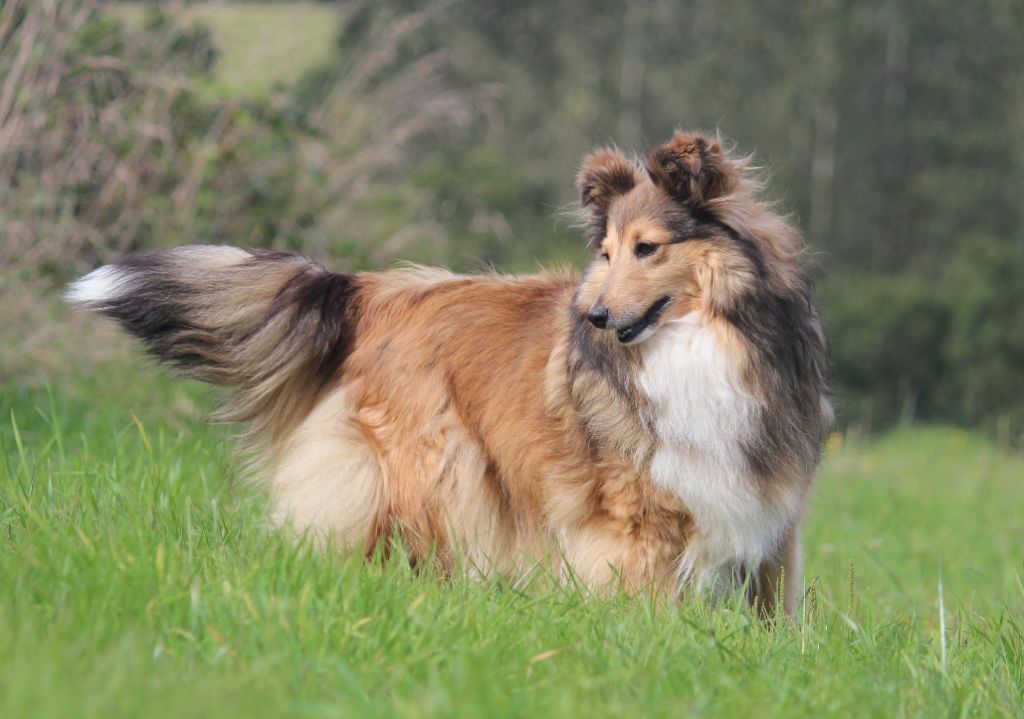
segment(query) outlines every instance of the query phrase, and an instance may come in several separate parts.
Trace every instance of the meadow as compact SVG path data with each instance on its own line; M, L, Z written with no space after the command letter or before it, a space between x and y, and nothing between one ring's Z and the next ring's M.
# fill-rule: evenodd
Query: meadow
M214 76L204 89L210 95L266 97L276 86L298 80L305 71L328 59L337 30L339 12L328 4L301 1L295 2L232 2L214 1L185 5L176 10L174 19L185 24L199 23L208 28L220 53ZM143 26L152 9L143 3L108 2L103 6L106 10L135 27Z
M1020 716L1024 711L1024 583L1020 548L1024 539L1024 462L976 435L949 428L906 428L864 443L834 435L806 525L807 591L798 618L764 622L731 601L713 608L699 599L672 606L648 597L596 596L535 573L510 581L476 582L411 571L401 559L383 563L316 552L265 526L262 494L240 480L229 429L203 420L215 397L198 384L175 381L141 361L31 389L3 388L0 433L0 587L0 716L467 716Z

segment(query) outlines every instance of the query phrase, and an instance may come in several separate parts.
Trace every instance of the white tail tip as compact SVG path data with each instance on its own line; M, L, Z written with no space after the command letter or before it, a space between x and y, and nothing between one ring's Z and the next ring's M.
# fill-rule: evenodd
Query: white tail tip
M69 304L83 306L104 304L113 300L124 294L129 276L127 272L112 265L106 265L95 270L70 285L65 295L65 299Z

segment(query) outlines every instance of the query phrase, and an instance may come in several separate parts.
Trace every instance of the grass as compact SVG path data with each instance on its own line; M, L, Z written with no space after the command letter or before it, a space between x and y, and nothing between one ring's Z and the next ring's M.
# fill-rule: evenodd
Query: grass
M903 430L862 446L832 446L805 532L808 576L817 584L799 622L767 625L735 605L660 607L647 598L598 597L533 576L516 586L489 585L413 573L399 561L383 564L311 552L264 528L264 504L259 492L232 480L236 469L225 430L196 421L211 404L205 390L146 368L107 373L34 391L3 388L0 434L0 716L225 716L229 715L496 716L943 716L1024 714L1024 591L1020 548L1024 537L1024 461L1006 456L977 436L950 429ZM945 634L938 609L942 576Z
M221 54L217 64L214 83L208 90L218 96L245 95L251 97L264 97L277 85L290 83L299 79L305 71L329 59L338 26L339 11L329 4L302 1L294 2L226 2L222 0L207 1L182 6L180 19L185 22L198 22L208 27ZM106 2L104 8L130 23L141 26L149 9L146 3Z

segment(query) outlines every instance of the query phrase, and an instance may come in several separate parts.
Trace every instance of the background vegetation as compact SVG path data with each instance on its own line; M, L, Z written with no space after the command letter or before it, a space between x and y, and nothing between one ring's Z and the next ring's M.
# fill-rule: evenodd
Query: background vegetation
M870 430L902 418L987 425L1007 443L1020 443L1024 426L1024 114L1024 4L1018 0L821 2L665 0L594 4L575 0L540 2L209 3L96 3L85 0L4 0L0 6L0 260L5 268L0 297L5 308L3 373L12 378L49 360L61 334L40 317L40 300L75 274L137 248L196 241L296 248L341 268L378 267L400 258L474 269L491 264L510 272L582 258L580 241L559 210L574 202L573 171L585 150L610 142L641 151L681 126L718 129L768 168L771 191L804 228L833 341L842 421Z

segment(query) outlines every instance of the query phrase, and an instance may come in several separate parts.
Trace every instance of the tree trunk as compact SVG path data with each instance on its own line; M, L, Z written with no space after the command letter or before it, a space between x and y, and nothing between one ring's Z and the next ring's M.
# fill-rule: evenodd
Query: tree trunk
M618 125L618 142L626 147L636 148L643 143L643 128L641 116L641 105L646 77L645 36L648 13L648 0L635 0L627 4L625 12L619 87L620 107Z
M812 244L823 244L833 225L833 206L838 122L837 93L838 75L837 38L834 0L825 0L820 6L817 41L814 50L814 60L817 67L817 79L812 96L812 147L811 170L810 207L808 223L808 238Z

